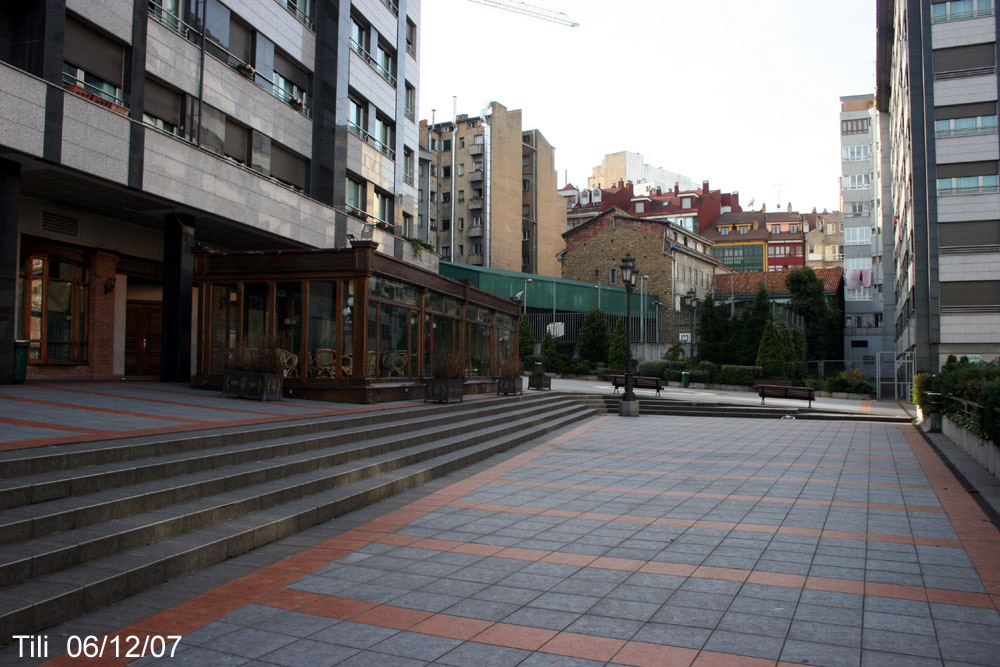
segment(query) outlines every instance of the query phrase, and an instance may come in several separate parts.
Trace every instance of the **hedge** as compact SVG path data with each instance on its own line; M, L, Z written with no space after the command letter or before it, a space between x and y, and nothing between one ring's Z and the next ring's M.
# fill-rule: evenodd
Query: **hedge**
M638 376L663 378L665 372L671 363L663 359L642 361L638 366L637 372Z
M743 385L748 386L753 385L754 381L764 377L763 367L757 366L723 365L719 370L717 380L719 384L736 385Z
M824 390L830 392L838 392L874 395L875 391L874 387L867 382L867 378L862 371L855 369L850 369L828 378L824 381Z

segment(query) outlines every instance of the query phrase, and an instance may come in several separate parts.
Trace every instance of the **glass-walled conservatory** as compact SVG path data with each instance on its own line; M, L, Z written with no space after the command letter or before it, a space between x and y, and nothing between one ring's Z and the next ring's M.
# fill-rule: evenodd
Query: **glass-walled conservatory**
M501 362L517 355L518 304L376 252L373 242L355 242L353 248L340 250L289 250L254 252L199 252L195 259L195 277L199 298L199 333L196 382L220 384L230 353L239 345L277 347L283 363L285 394L342 401L363 402L422 397L423 378L430 377L438 360L447 355L459 355L466 367L466 394L494 389L495 374Z

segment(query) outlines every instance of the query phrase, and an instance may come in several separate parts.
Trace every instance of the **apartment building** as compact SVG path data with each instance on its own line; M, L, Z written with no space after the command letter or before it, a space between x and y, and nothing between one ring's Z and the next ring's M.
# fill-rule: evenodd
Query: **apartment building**
M200 249L239 250L348 247L351 239L374 239L387 256L430 265L432 253L417 258L400 236L412 226L417 207L415 172L420 0L29 0L0 4L0 151L0 244L0 382L12 373L11 343L16 337L30 341L28 378L77 379L146 376L185 381L191 374L199 320L192 256ZM280 286L278 290L241 289L231 292L242 318L284 299L302 298L302 293ZM250 327L250 322L232 321L232 343ZM262 333L276 334L274 319L260 322Z
M880 356L885 367L880 376L893 377L891 357L882 353L894 349L894 341L887 335L886 292L886 268L890 277L889 285L892 290L892 234L882 234L882 188L885 182L880 153L880 117L873 94L841 96L840 130L841 142L841 208L843 212L843 233L845 281L844 302L845 331L844 340L844 359L854 367L863 369L872 379L879 376L876 366Z
M641 154L628 151L622 151L605 155L600 165L592 168L592 176L588 178L588 189L611 187L620 181L633 183L635 193L646 194L657 189L666 190L670 189L677 183L683 190L693 190L699 186L689 177L670 170L649 165Z
M951 353L990 360L1000 357L1000 193L998 189L997 88L997 18L992 0L957 0L927 3L914 0L878 0L877 108L885 122L880 121L892 209L882 206L883 222L891 213L895 253L894 296L894 334L896 358L905 363L912 360L913 371L936 371Z
M553 148L539 130L522 130L521 110L509 110L500 103L492 102L482 116L457 115L454 122L429 123L420 121L420 146L429 156L426 165L428 178L418 195L428 206L429 237L442 258L453 262L558 277L560 266L556 256L563 248L561 234L566 230L566 208L557 191Z
M826 268L843 268L844 253L843 212L836 211L828 213L815 214L815 222L810 227L805 236L806 248L806 265L815 269Z

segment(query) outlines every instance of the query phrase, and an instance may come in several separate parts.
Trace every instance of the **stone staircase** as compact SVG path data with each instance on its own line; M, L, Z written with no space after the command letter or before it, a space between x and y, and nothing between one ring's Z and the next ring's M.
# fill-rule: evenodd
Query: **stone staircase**
M79 443L0 453L0 644L15 634L35 632L220 561L284 537L597 414L593 407L582 405L572 396L549 392L508 398L476 399L457 404L400 408L257 426L93 443Z
M776 419L788 416L797 419L811 419L897 423L910 423L910 418L866 413L844 412L814 408L767 405L739 404L685 401L639 396L640 416L648 415L657 416L688 416ZM602 414L618 415L621 394L616 395L578 394L577 399L580 404L592 408Z

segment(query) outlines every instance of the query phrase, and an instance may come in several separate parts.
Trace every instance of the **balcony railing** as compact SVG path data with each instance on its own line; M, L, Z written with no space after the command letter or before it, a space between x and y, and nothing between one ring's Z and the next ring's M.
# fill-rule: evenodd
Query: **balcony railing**
M394 0L382 0L383 4L388 8L389 8L393 15L398 17L398 3Z
M993 7L988 8L974 9L973 10L954 12L949 12L943 15L937 15L932 17L932 23L938 23L976 18L988 16L992 16L994 12Z
M200 34L198 30L185 22L178 16L169 10L165 8L159 0L149 0L149 17L174 32L187 39Z
M469 229L469 234L468 234L470 238L478 238L483 236L483 226L474 226Z
M468 203L468 209L479 209L483 208L483 198L471 198Z
M63 85L69 91L117 113L128 116L129 110L124 99L105 90L84 81L64 71L63 76Z
M307 103L308 96L304 92L301 97L296 97L281 87L276 86L272 86L271 94L283 101L307 117L311 117L311 110Z
M404 110L404 114L407 119L415 123L415 112L413 108L408 108Z
M469 181L474 182L483 181L483 170L478 169L470 172L469 175Z
M996 193L1000 190L1000 186L996 185L979 185L977 186L972 186L945 188L939 188L937 192L939 196L979 194Z
M374 70L384 79L394 87L396 86L397 80L395 76L378 62L365 48L355 40L351 39L350 45L353 50Z
M311 29L314 28L314 24L308 13L308 0L275 0L281 5L299 21Z
M353 122L348 120L348 130L356 136L363 141L367 143L369 135L365 130Z
M395 161L395 150L369 134L369 142L381 153L390 159Z
M972 136L992 134L997 134L997 126L993 126L969 128L953 128L946 130L937 130L935 133L936 138L946 138L966 136Z
M982 76L994 74L996 70L995 66L980 67L940 72L934 74L935 80L946 80L978 76Z
M415 45L411 42L407 42L406 47L406 52L412 56L415 60L417 57L417 53Z
M414 176L412 172L404 172L403 179L404 183L413 187L414 183Z
M484 144L474 144L470 147L469 151L471 155L479 155L483 154L484 150Z

